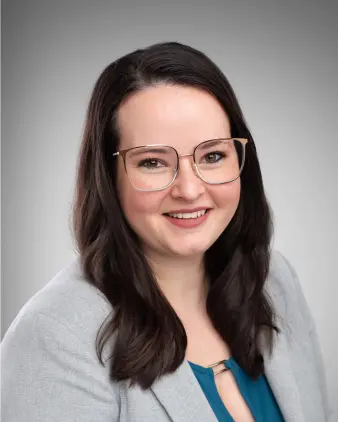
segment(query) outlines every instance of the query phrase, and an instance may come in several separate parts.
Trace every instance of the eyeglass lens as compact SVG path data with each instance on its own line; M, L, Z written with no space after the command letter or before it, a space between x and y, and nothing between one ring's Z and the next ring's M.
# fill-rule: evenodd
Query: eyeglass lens
M144 147L138 147L128 151L125 158L126 162L126 170L131 183L136 189L148 191L162 189L169 185L173 180L178 168L178 157L175 149L168 146L148 146ZM232 139L230 140L213 140L204 142L197 147L195 151L195 161L199 175L206 182L212 184L219 184L228 182L237 178L240 173L244 156L243 145L239 140Z

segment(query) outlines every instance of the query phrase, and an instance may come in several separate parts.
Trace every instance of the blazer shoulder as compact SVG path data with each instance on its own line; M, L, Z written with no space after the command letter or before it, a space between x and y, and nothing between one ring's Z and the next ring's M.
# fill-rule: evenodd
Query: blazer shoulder
M2 390L4 398L3 414L5 419L21 422L28 421L42 422L48 420L55 420L67 422L87 422L95 420L118 420L120 409L120 385L116 382L110 382L109 365L102 365L98 358L96 344L97 333L109 312L108 304L95 288L84 279L77 261L60 272L25 304L8 329L1 344L1 363L4 370L2 376ZM101 356L104 362L109 356L111 351L108 344Z
M111 313L113 309L111 305L102 293L85 278L80 262L79 258L75 258L70 265L65 267L58 273L41 289L34 294L23 306L13 321L10 327L12 329L22 320L27 321L34 318L39 315L44 315L58 322L72 331L81 333L84 341L89 341L94 337L104 321Z
M273 285L274 289L278 291L279 294L282 294L287 296L292 295L301 288L296 272L294 268L288 259L279 251L274 249L271 254L271 257L269 273L267 281L267 284Z
M306 331L314 329L314 324L312 314L305 296L301 283L294 267L290 262L280 251L274 250L271 255L271 260L269 276L266 281L266 289L269 295L271 296L277 311L284 320L288 320L292 324L294 324L296 320L301 321L306 330Z

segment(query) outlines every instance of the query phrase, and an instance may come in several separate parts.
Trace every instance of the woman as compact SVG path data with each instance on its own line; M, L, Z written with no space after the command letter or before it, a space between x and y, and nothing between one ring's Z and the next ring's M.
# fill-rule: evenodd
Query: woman
M173 42L157 44L131 53L110 64L99 77L91 96L79 159L73 218L74 233L79 255L72 265L62 271L26 304L11 325L2 343L3 375L3 421L124 421L137 422L275 421L320 422L328 419L324 371L314 325L294 270L281 254L270 249L272 226L270 210L264 191L255 145L231 86L217 66L202 53L188 46Z

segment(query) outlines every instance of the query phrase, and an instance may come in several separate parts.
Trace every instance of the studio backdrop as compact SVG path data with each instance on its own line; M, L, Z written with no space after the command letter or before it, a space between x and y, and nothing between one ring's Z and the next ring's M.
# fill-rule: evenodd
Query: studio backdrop
M233 86L257 146L266 192L274 213L275 228L274 247L282 252L293 264L298 274L317 326L326 368L331 408L335 411L331 421L338 421L338 364L336 359L338 314L337 228L338 202L338 140L337 131L338 109L338 59L337 4L333 1L315 1L311 0L274 2L258 0L251 1L201 0L172 1L150 0L135 1L81 0L4 0L2 6L2 308L2 336L24 303L75 257L69 222L75 179L76 162L88 100L95 81L106 65L127 52L161 41L178 41L202 50L219 65Z

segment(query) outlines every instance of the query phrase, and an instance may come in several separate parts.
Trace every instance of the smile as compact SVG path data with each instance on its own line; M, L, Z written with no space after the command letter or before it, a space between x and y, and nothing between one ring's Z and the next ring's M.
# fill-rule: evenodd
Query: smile
M189 213L168 213L167 215L173 218L184 219L195 219L200 217L204 215L207 211L206 209L204 210L200 210L195 212Z
M167 220L169 222L175 226L184 229L192 229L202 225L207 219L210 213L209 209L205 209L189 213L168 213L163 215Z

